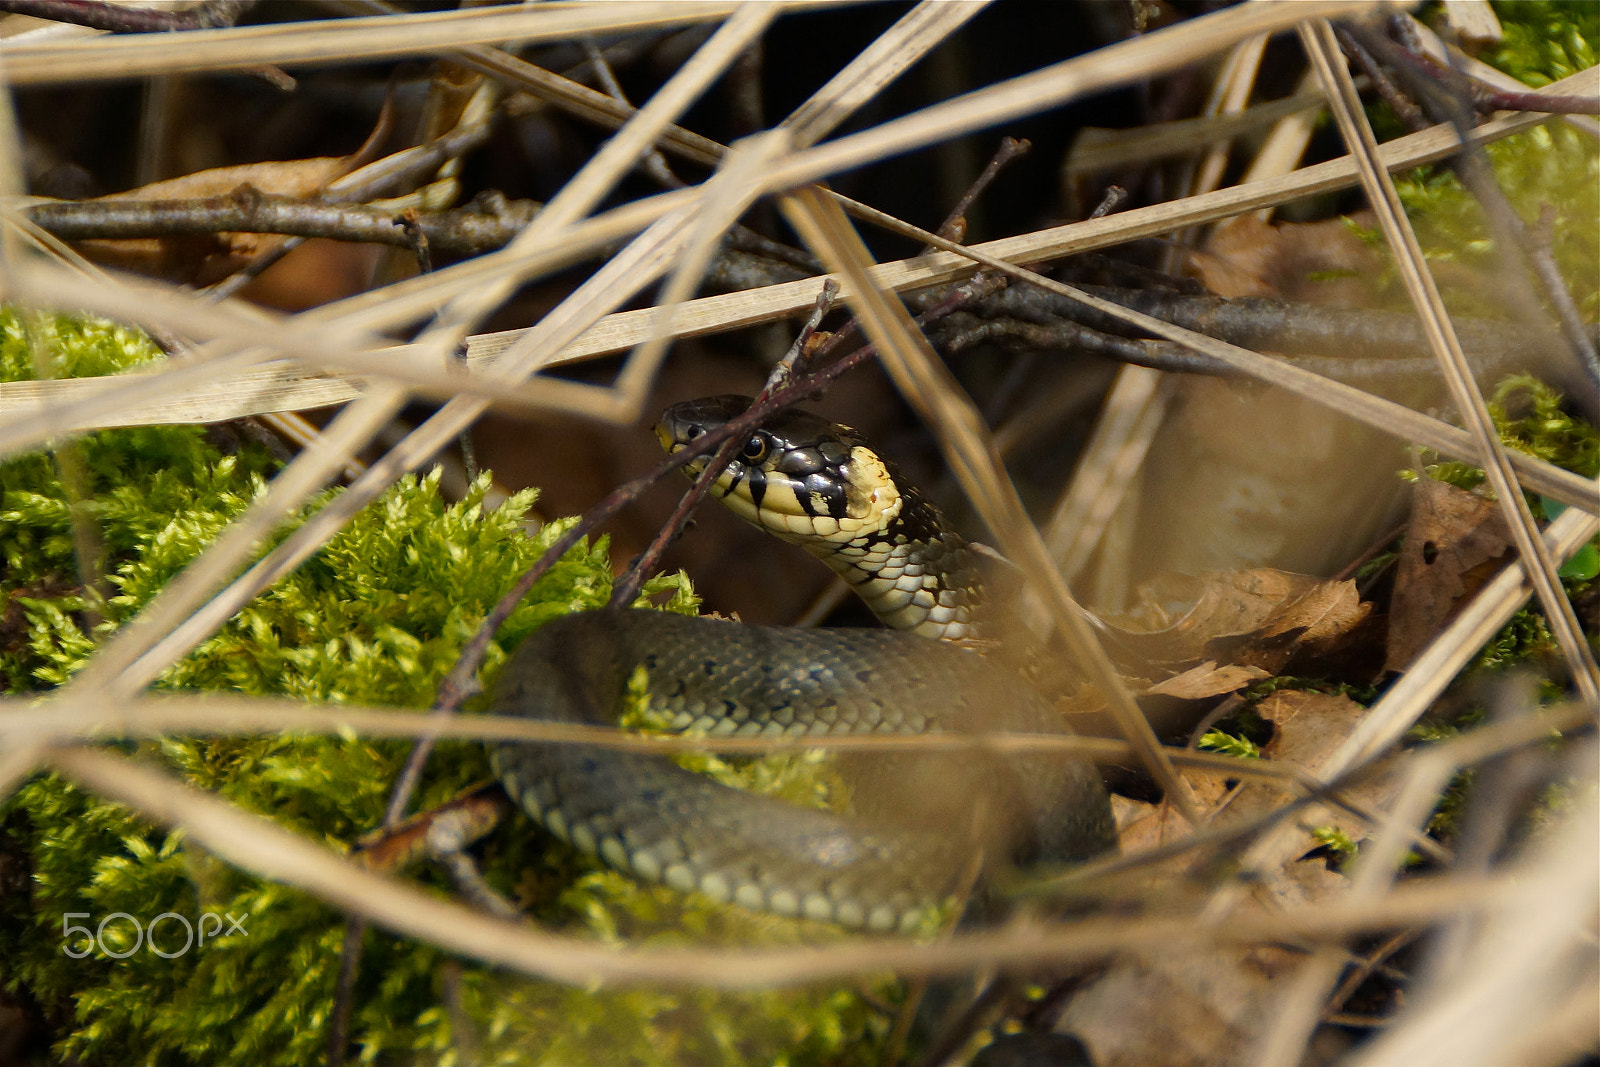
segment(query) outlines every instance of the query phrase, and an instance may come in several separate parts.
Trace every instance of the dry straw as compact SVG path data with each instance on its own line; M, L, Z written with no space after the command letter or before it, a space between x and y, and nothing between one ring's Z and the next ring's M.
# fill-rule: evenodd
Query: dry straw
M399 735L419 729L415 719L356 709L311 709L267 701L141 701L140 691L277 578L304 561L361 509L493 406L560 410L618 423L633 420L672 340L773 321L810 308L823 282L815 278L714 297L690 298L714 243L749 203L777 194L878 345L902 391L938 434L977 511L1002 543L1040 574L1052 619L1075 638L1128 729L1129 743L1069 742L1109 759L1137 752L1190 808L1173 763L1217 772L1226 762L1162 752L1102 657L1003 470L988 432L891 295L959 279L985 265L1031 276L1016 266L1187 229L1363 182L1378 197L1382 173L1442 158L1456 147L1453 131L1435 127L1376 147L1362 137L1322 19L1365 13L1361 0L1244 4L1145 35L827 142L821 139L980 9L980 4L919 4L781 125L726 150L673 125L774 17L810 3L670 2L498 7L167 35L93 36L16 45L0 53L0 73L11 86L450 53L510 83L621 127L520 236L503 250L297 315L273 315L229 299L215 305L171 286L86 270L40 240L19 216L16 138L9 106L0 108L0 188L6 191L0 284L9 301L94 311L192 340L185 358L117 382L49 382L0 385L0 454L12 454L91 427L207 421L349 401L342 414L277 476L270 491L40 709L0 708L0 788L44 767L175 827L241 868L303 888L375 923L476 958L571 983L648 981L748 987L805 982L892 967L915 973L1099 958L1125 951L1280 941L1340 946L1349 935L1474 915L1512 930L1530 908L1548 908L1570 922L1539 927L1540 944L1564 946L1572 915L1592 921L1594 830L1585 813L1548 850L1514 870L1393 884L1394 863L1428 805L1394 811L1352 893L1337 902L1270 915L1235 916L1242 883L1222 887L1199 918L1106 920L958 936L934 946L871 942L788 950L613 949L505 923L434 899L121 756L71 742L169 729L248 732L284 728ZM1162 204L977 245L873 264L837 202L804 184L1221 55L1240 43L1302 27L1355 155ZM1502 502L1521 501L1510 478L1574 505L1542 538L1517 515L1522 561L1488 585L1347 742L1327 774L1339 777L1386 753L1486 637L1536 588L1553 610L1554 566L1595 533L1596 486L1527 456L1504 459L1475 419L1469 431L1244 350L1107 305L1103 310L1363 421L1496 471ZM493 46L701 21L721 24L662 90L636 111L524 65ZM441 408L256 564L239 571L264 539L369 445L413 395L447 399ZM595 256L626 240L594 277L527 330L481 335L479 325L519 285ZM655 147L722 161L707 183L590 214L645 152ZM1536 1006L1517 998L1518 1019L1497 1017L1489 978L1459 995L1483 1006L1473 1037L1515 1053L1509 1029L1570 1031L1588 1017L1567 997ZM1260 1063L1298 1062L1334 963L1309 966ZM1449 1049L1448 1005L1418 1012L1414 1038L1403 1024L1361 1062L1402 1063L1421 1044ZM541 370L614 352L632 352L614 389L553 380ZM455 736L585 736L547 726L465 719L428 729ZM1409 761L1409 805L1457 767L1452 749ZM1266 873L1289 859L1294 826L1259 839L1244 864ZM1591 702L1594 665L1573 625L1556 629ZM1472 132L1481 143L1532 127L1542 115L1502 115ZM1597 95L1600 77L1590 69L1545 89L1553 94ZM662 307L617 310L670 271ZM1428 316L1450 365L1459 354L1438 316ZM384 332L422 324L418 342L395 347ZM443 356L465 339L469 366L446 371ZM1476 412L1482 400L1458 380L1458 409ZM1043 744L1037 737L985 741L1000 748Z

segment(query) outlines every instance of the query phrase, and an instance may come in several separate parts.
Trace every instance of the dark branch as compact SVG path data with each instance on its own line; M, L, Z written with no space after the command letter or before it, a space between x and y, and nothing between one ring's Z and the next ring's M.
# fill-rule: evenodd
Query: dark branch
M1259 298L1225 298L1158 291L1082 286L1092 294L1171 323L1246 348L1295 356L1328 356L1317 371L1352 384L1399 375L1432 373L1426 338L1418 319L1407 313L1316 306ZM1139 337L1127 325L1060 296L1028 286L1014 285L970 306L967 310L988 319L1011 320L1057 330L1071 323L1114 339ZM1457 319L1456 328L1476 374L1548 367L1552 349L1517 323L1478 319ZM1151 358L1170 360L1161 366L1201 373L1220 373L1222 368L1206 369L1212 362L1191 351L1173 363L1165 353L1178 348L1147 345L1119 349L1114 340L1097 341L1105 355L1146 365Z
M417 244L395 213L354 204L336 204L271 195L245 183L224 196L181 200L107 199L37 205L29 210L30 220L64 240L151 238L203 235L230 232L263 233L377 243L411 249ZM466 207L415 216L416 228L432 249L456 255L475 255L502 247L527 225L540 206L534 201L509 201L497 196L482 196Z
M116 33L136 33L206 29L232 26L255 4L256 0L206 0L184 11L159 10L117 2L99 2L95 0L0 0L0 11L7 11L59 22L80 25Z

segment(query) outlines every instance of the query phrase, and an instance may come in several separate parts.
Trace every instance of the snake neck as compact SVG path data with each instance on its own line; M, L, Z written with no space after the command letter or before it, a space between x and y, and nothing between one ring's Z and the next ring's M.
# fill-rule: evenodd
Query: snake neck
M897 499L880 500L869 521L835 540L794 539L848 582L875 615L887 626L946 641L984 637L981 615L986 596L976 548L950 529L940 511L877 455L864 449L857 462L882 468L881 478L875 473L869 480L883 487L879 494Z

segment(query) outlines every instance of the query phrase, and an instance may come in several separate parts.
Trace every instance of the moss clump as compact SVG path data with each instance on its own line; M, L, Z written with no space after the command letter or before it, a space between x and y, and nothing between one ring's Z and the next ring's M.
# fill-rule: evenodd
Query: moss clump
M1248 738L1233 735L1213 727L1204 734L1198 744L1200 749L1232 756L1243 759L1262 759L1260 747Z
M60 1058L94 1064L320 1064L343 940L344 917L308 896L231 869L182 837L50 776L38 776L0 803L0 854L23 869L30 891L0 898L0 989L40 1006ZM534 497L523 492L492 512L482 506L486 477L459 504L447 505L433 476L407 479L365 510L300 569L273 586L163 675L156 688L269 694L311 701L423 707L488 609L564 527L553 523L530 537L522 520ZM74 443L85 475L69 495L52 454L24 454L0 465L0 673L10 694L47 691L70 678L105 637L134 614L263 491L275 461L252 445L226 455L196 427L99 431ZM467 1045L497 1063L869 1063L890 1023L855 994L831 990L746 995L567 989L452 961L433 948L374 933L367 940L351 1028L363 1063L456 1062ZM409 747L402 741L280 736L207 739L175 737L119 746L140 758L340 851L380 822L388 791ZM604 939L734 942L811 940L830 934L628 882L514 818L481 846L485 875L542 921ZM574 548L515 611L490 651L484 674L491 677L515 642L553 616L603 605L611 588L611 567L603 544ZM109 373L158 355L141 335L90 320L33 320L56 373ZM119 911L146 924L159 913L235 915L246 929L168 958L132 945L132 923L117 919L96 943L64 936L63 920L92 928ZM416 802L431 806L489 773L478 745L441 744ZM100 537L105 601L85 595L71 523L86 516ZM8 378L32 377L35 362L19 319L0 311L0 366ZM693 610L687 583L677 577L650 583L647 595L672 590L674 610ZM182 924L166 920L159 946L171 952L183 944ZM446 987L458 991L459 1013L445 1009ZM442 878L425 869L417 876L443 893Z
M1596 65L1600 45L1600 7L1588 0L1495 0L1493 6L1505 32L1501 43L1482 57L1487 62L1529 86L1539 88Z
M1502 380L1489 400L1488 407L1502 442L1506 445L1588 478L1600 475L1600 435L1594 427L1562 410L1562 397L1557 391L1526 374Z
M1593 322L1600 313L1600 196L1600 157L1591 138L1561 122L1552 122L1482 147L1498 186L1532 235L1549 250L1583 319ZM1395 176L1397 189L1449 307L1454 314L1505 317L1508 311L1496 283L1483 281L1500 270L1501 259L1480 206L1446 165L1429 165ZM1506 34L1500 46L1480 58L1536 89L1595 65L1600 48L1600 7L1587 0L1567 3L1521 0L1495 5ZM1384 104L1368 109L1385 137L1405 132ZM1407 303L1392 265L1380 277L1376 290L1391 295L1397 307ZM1374 231L1357 228L1378 249L1386 242Z
M1358 843L1344 831L1334 826L1315 827L1311 832L1312 839L1333 858L1339 869L1343 869L1346 864L1355 858L1359 851Z
M1515 375L1502 380L1486 402L1499 439L1505 446L1537 457L1565 469L1592 479L1600 469L1600 432L1583 420L1562 410L1562 395L1548 385L1528 375ZM1466 462L1433 460L1437 454L1423 449L1424 465L1418 470L1403 470L1400 476L1413 483L1422 475L1468 490L1477 489L1485 480L1484 470Z

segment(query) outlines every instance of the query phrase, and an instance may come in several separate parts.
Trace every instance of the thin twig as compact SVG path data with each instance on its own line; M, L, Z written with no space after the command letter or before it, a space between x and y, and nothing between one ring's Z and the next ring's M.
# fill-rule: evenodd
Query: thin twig
M364 916L352 913L347 917L342 942L339 969L333 1002L334 1008L328 1022L327 1067L343 1067L349 1040L349 1026L354 1004L354 987L359 975L365 937L369 924Z
M1003 138L991 159L984 169L963 194L936 231L941 236L953 241L964 242L966 237L967 223L966 216L974 203L1009 163L1024 156L1031 148L1031 141L1007 136ZM923 255L936 249L929 244L922 249Z
M614 99L626 106L632 106L616 77L607 59L591 37L586 36L581 40L581 45L603 89ZM684 188L686 184L672 171L660 149L653 147L640 159L640 167L662 187L670 189Z
M729 437L713 454L650 544L618 580L614 586L610 601L611 607L622 607L633 603L645 578L655 570L667 547L681 534L689 519L731 461L743 442L739 437ZM819 296L814 310L786 354L774 368L752 405L765 401L778 389L794 381L798 369L807 362L807 347L824 317L831 308L839 287L830 279Z

